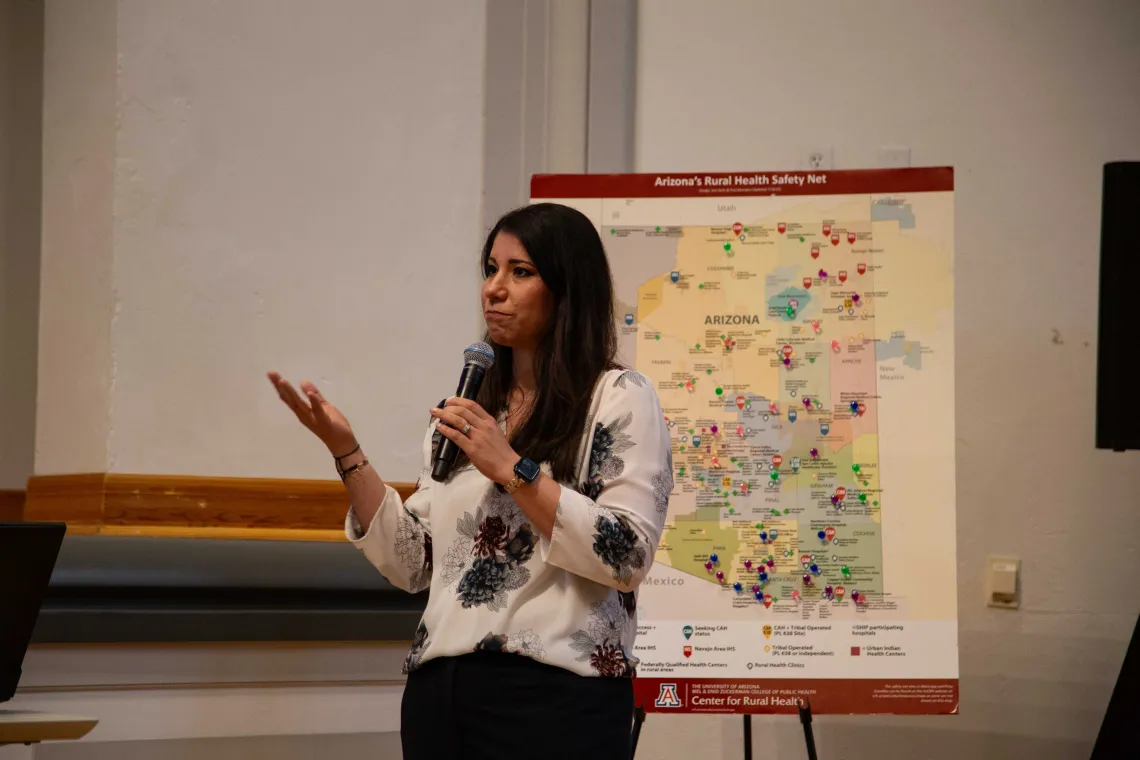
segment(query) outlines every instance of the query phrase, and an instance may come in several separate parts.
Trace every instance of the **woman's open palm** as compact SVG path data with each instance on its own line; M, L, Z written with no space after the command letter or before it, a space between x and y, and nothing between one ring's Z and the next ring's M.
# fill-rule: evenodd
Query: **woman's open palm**
M276 372L269 372L268 377L282 400L295 414L300 422L320 439L334 455L344 455L356 446L354 434L348 421L340 411L326 400L315 385L310 382L301 383L301 394Z

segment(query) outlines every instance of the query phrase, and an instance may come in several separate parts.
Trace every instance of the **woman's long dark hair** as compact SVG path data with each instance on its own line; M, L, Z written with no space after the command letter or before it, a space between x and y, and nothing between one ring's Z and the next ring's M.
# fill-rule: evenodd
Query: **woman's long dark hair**
M528 420L511 436L511 445L519 454L539 463L549 462L556 481L570 484L576 476L578 454L596 381L605 371L616 368L617 336L614 318L614 291L610 269L601 239L593 223L579 211L560 204L540 203L518 208L501 217L486 238L479 264L484 275L495 239L502 231L513 235L524 247L553 297L552 315L534 354L536 393ZM487 334L484 339L495 349L495 362L484 381L476 401L495 418L505 411L513 380L512 349L494 343ZM452 471L468 463L461 451Z

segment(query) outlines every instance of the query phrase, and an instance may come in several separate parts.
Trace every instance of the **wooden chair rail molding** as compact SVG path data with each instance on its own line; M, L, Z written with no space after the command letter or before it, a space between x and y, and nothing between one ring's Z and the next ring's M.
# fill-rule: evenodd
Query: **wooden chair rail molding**
M337 480L316 480L208 477L181 475L144 475L109 473L32 476L28 481L22 519L29 521L66 521L69 534L138 536L234 538L277 540L344 540L344 520L349 504L343 484ZM415 483L390 483L405 499L414 491Z

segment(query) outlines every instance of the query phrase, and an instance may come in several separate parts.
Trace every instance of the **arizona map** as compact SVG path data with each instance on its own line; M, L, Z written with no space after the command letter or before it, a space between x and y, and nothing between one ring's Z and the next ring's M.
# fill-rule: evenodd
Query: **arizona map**
M531 198L573 205L595 221L607 250L617 290L622 360L652 380L665 410L673 444L674 482L665 529L638 604L638 699L649 712L793 712L804 698L816 713L945 713L957 710L957 664L954 487L953 287L953 171L937 168L838 172L745 172L726 174L536 175Z

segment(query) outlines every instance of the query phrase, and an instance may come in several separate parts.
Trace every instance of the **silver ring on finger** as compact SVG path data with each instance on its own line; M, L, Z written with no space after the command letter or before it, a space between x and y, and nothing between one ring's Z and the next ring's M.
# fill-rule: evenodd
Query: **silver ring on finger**
M470 431L472 426L468 423L463 427L462 432L464 435L468 435Z

